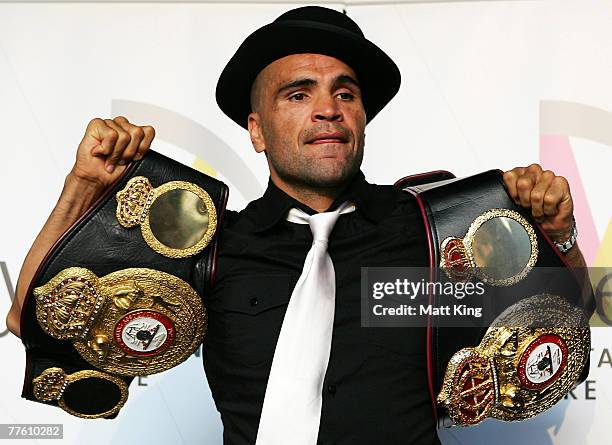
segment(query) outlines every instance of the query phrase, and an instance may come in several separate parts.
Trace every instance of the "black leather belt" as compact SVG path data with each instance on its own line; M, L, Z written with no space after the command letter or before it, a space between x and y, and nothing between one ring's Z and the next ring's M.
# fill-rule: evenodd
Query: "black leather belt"
M87 418L114 417L127 399L129 385L134 376L147 375L168 369L187 359L202 341L206 328L206 313L202 299L214 281L217 238L228 195L227 185L151 150L142 160L129 165L122 176L103 195L55 244L44 259L29 288L22 312L21 331L27 355L25 379L22 396L30 400L57 405L73 415Z
M511 421L528 418L552 406L588 375L588 356L590 349L590 332L587 319L593 311L592 301L585 299L583 282L569 266L546 235L523 208L515 204L506 191L501 171L494 170L460 179L444 171L404 178L395 185L415 196L422 213L429 249L431 281L455 281L478 280L487 288L482 301L476 303L488 308L492 326L455 326L434 313L427 321L427 352L429 385L434 411L440 425L457 424L472 425L488 417ZM430 294L430 304L438 308L443 301L436 295ZM544 279L543 270L553 271L553 279Z

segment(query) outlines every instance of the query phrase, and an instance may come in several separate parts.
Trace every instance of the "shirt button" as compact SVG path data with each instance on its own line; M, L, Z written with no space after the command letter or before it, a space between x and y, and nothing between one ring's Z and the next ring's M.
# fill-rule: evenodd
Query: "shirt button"
M328 385L327 389L330 394L332 394L332 395L336 393L336 386L334 385Z
M250 299L250 305L252 306L256 306L260 303L259 302L258 298L254 297Z

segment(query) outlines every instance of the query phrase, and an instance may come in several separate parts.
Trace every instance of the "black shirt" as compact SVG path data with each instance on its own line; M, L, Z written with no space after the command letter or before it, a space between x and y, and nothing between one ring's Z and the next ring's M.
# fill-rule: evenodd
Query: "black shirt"
M336 273L336 305L330 357L323 388L318 444L403 444L426 445L438 444L427 385L424 328L385 328L361 327L361 266L428 266L423 224L414 199L408 194L392 187L368 184L360 171L347 189L329 210L348 199L356 204L356 211L339 217L330 236L329 251ZM204 365L212 394L223 423L225 444L254 444L274 351L288 302L312 242L310 226L286 222L287 211L295 205L311 214L315 212L287 195L270 181L263 197L250 203L240 212L227 211L221 233L215 288L205 301L210 316L203 351Z

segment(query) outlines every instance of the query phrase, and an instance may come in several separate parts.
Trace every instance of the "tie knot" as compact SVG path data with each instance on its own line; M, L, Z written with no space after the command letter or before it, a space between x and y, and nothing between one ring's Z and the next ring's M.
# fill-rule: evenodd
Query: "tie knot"
M339 216L339 212L326 212L313 215L309 217L308 221L313 237L313 241L320 241L327 242L330 234Z
M349 213L355 210L355 205L347 201L343 203L334 211L319 213L313 215L309 215L300 209L296 208L291 208L287 216L287 220L291 222L303 224L309 224L313 237L313 242L318 241L327 242L330 234L337 220L341 214Z

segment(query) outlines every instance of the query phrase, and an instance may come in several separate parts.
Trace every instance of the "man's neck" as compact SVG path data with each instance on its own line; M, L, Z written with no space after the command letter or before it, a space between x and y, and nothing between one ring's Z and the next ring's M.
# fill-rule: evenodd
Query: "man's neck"
M343 184L337 187L326 187L316 188L291 184L286 183L273 175L271 175L271 180L277 187L288 195L305 205L318 212L323 212L327 210L348 184Z

